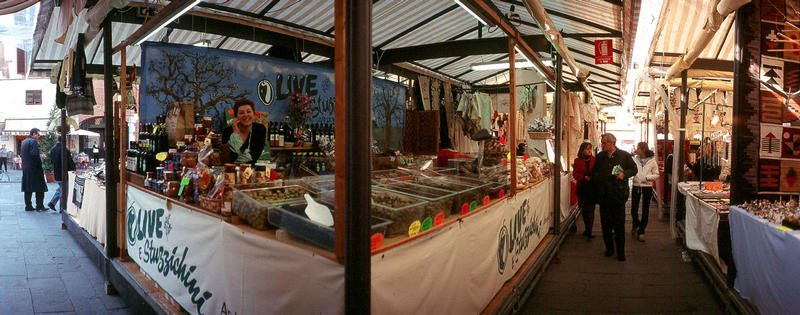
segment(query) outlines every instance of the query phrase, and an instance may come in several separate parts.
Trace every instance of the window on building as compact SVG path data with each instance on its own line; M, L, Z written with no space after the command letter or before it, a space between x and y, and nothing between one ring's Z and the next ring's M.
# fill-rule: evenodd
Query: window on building
M42 90L26 90L26 105L42 105Z

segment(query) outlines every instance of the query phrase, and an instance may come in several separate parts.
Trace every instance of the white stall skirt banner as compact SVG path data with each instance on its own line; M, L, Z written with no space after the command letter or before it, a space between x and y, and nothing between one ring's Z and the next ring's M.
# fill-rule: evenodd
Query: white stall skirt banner
M540 184L468 217L405 245L372 256L372 290L371 305L373 314L476 314L481 312L505 283L519 271L521 266L535 250L552 226L553 202L553 180L549 179Z
M707 253L713 257L722 271L727 273L727 267L721 260L719 256L718 239L718 230L720 218L717 210L704 202L690 193L686 193L684 189L686 204L686 214L685 218L686 228L685 234L687 247L694 250L698 250Z
M173 204L168 209L166 200L154 196L128 185L127 192L126 227L126 240L128 253L141 269L185 309L192 314L343 314L344 294L344 267L329 259L299 248L247 232L213 217Z

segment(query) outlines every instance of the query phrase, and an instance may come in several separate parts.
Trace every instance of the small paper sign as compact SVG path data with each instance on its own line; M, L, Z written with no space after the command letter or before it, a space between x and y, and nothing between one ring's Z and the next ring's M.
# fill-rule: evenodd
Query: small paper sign
M503 167L508 166L508 160L505 159L501 160L503 161L503 166L505 166Z
M486 206L488 205L490 201L490 197L489 196L485 196L483 199L483 205Z
M421 223L419 220L415 220L409 227L409 229L408 231L409 237L413 237L419 234L421 227Z
M464 203L462 206L461 210L461 214L463 215L468 213L469 211L469 205L468 203Z
M438 226L442 224L444 219L444 213L442 212L440 212L435 216L434 221L434 226Z
M433 219L429 217L427 217L422 223L421 231L423 232L428 230L432 227L433 223Z
M371 236L370 242L371 248L371 252L373 252L380 248L384 239L384 235L380 233L376 233Z
M152 133L154 134L158 131L159 127L157 124L156 126L154 126Z
M179 196L183 195L183 191L185 186L189 184L191 178L185 177L181 180L178 194Z
M158 152L155 157L158 161L163 162L167 157L168 156L166 152Z
M472 201L470 204L469 209L469 211L474 211L477 207L477 203L476 201Z
M504 189L501 189L499 193L499 198L503 198L504 196Z

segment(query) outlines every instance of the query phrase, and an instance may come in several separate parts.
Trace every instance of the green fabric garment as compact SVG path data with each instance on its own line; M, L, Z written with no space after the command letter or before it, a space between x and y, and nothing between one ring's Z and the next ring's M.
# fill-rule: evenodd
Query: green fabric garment
M232 133L228 143L232 152L236 152L238 154L236 160L233 162L237 164L246 163L250 163L252 157L248 154L241 154L241 148L245 141L236 133ZM271 158L271 154L269 146L265 146L263 150L261 156L255 161L262 161L260 160L269 161Z

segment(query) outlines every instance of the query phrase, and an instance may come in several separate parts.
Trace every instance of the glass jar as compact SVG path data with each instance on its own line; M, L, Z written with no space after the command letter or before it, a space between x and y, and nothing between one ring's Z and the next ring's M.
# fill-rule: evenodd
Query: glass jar
M175 181L176 179L176 175L174 171L164 171L164 180L168 182L169 181Z
M266 182L268 178L266 164L262 163L256 163L255 168L255 174L254 181L259 183Z
M180 185L181 184L177 181L174 180L170 181L166 181L165 190L164 194L168 197L173 198L177 197Z
M240 164L239 168L240 170L239 175L240 173L240 178L239 183L242 184L251 183L253 178L253 170L250 165L251 164L242 163L244 164Z
M188 152L183 152L181 159L181 166L187 167L188 168L192 168L196 166L197 164L197 152L190 152L186 151Z
M228 185L232 185L236 184L237 174L236 169L236 165L234 164L224 164L224 174Z
M206 130L210 130L212 128L213 122L213 121L211 117L203 117L202 127L206 129Z

